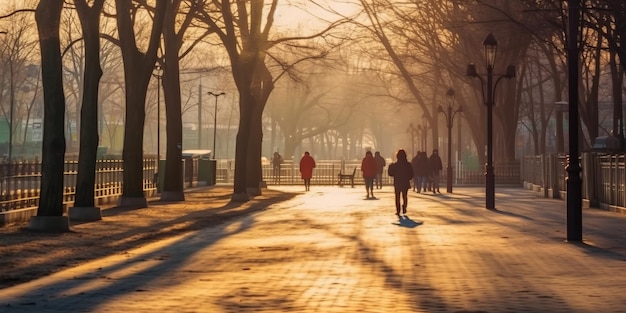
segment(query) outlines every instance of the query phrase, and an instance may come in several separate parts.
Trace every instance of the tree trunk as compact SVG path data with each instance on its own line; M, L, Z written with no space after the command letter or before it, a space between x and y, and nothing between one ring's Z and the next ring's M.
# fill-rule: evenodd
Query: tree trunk
M119 205L139 208L148 206L143 190L143 147L145 114L145 102L149 81L153 71L157 56L157 49L159 45L162 31L165 11L167 7L167 1L157 1L149 40L147 49L137 47L134 28L134 20L131 16L131 0L116 0L117 24L124 66L125 87L126 91L125 97L126 105L124 135L124 144L122 156L124 162L122 198Z
M245 90L240 92L240 112L239 129L236 136L235 159L235 167L233 193L231 200L235 202L245 202L249 200L246 177L248 159L247 161L249 142L249 137L251 130L252 111L249 107L253 100L249 92L245 92Z
M185 201L183 182L181 176L183 169L181 160L182 158L182 123L181 100L180 79L179 75L180 71L179 54L179 41L175 31L175 26L176 10L179 6L177 1L176 6L171 6L168 10L164 27L165 61L162 81L163 85L166 115L166 131L167 135L166 148L166 160L161 200L172 201Z
M43 92L44 92L44 110L41 189L39 205L37 211L37 216L31 219L29 228L37 230L48 230L65 231L69 230L69 221L63 218L63 180L65 145L64 128L65 101L62 75L63 71L59 36L60 18L64 0L39 1L35 14L38 30L41 53ZM47 220L46 217L53 217ZM52 224L47 223L49 220Z
M102 74L99 57L100 50L99 24L101 11L104 1L99 0L90 8L85 1L75 1L83 32L85 55L85 72L81 113L80 144L76 189L75 208L94 208L96 159L99 141L98 124L98 106L99 84ZM97 213L93 218L85 218L89 220L100 219L99 209Z

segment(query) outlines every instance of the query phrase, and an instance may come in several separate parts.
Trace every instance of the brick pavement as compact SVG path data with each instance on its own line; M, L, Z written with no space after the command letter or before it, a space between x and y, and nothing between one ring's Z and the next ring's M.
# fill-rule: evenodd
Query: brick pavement
M485 210L483 188L455 188L455 193L439 195L410 194L408 217L400 220L394 215L392 188L374 191L379 200L365 200L363 187L347 188L312 186L311 191L262 211L209 228L190 232L119 255L115 255L0 291L0 312L357 312L626 312L626 297L621 296L626 288L626 239L623 232L626 216L594 209L584 209L584 243L565 243L565 201L540 198L530 191L519 188L496 188L496 211ZM280 187L289 191L301 191L303 187Z

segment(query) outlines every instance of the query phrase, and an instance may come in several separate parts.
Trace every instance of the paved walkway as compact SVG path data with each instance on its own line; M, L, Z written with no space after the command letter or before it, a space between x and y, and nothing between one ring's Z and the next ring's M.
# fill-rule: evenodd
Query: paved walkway
M626 215L591 209L584 209L584 243L566 243L565 201L539 198L532 192L518 188L496 188L496 211L485 210L483 188L456 188L454 194L426 195L411 193L407 218L398 219L394 214L392 189L375 190L378 200L365 200L363 187L349 188L311 186L311 191L252 215L149 245L122 255L115 255L37 280L0 291L0 312L313 312L317 313L336 312L626 312ZM303 187L280 187L289 191L301 191Z

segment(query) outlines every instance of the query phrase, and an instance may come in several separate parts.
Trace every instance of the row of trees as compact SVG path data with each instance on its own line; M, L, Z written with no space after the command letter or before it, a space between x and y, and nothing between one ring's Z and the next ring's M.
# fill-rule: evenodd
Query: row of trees
M78 186L75 207L93 207L94 167L98 143L98 88L102 74L100 55L100 38L104 37L119 46L123 62L125 97L125 124L123 158L125 166L122 205L144 206L142 165L146 94L155 64L159 64L163 70L162 78L166 111L166 126L167 132L165 180L161 197L167 200L183 200L182 183L179 179L182 135L180 87L180 60L197 44L213 35L230 58L232 74L238 90L240 117L237 139L233 201L246 201L249 195L258 194L260 178L261 120L264 107L274 85L271 67L276 66L286 72L296 63L321 57L337 45L329 35L335 24L311 36L270 39L270 33L278 0L267 4L262 1L154 1L154 7L143 1L116 0L114 4L97 1L73 1L73 6L80 20L84 54L84 75L82 88ZM64 132L65 98L63 86L60 23L65 1L39 1L34 11L38 27L41 56L41 67L44 95L44 119L42 197L37 217L62 216L61 184L65 143ZM117 37L101 32L100 16L113 16L116 22ZM269 48L282 46L287 49L307 48L307 54L270 55ZM324 46L314 42L316 38L326 41ZM26 12L33 10L23 9L11 13ZM193 38L187 43L184 38Z
M33 9L15 9L5 17L15 18L35 13L41 54L41 77L44 93L44 127L42 199L38 214L42 216L62 216L61 191L53 187L62 177L62 159L65 151L64 124L67 99L75 99L74 113L80 112L79 182L76 207L93 207L94 164L99 138L103 103L112 93L99 93L102 77L109 71L123 71L124 102L119 107L124 113L124 176L123 205L145 206L141 171L146 115L149 85L156 64L161 67L166 116L166 164L162 200L184 200L182 182L176 178L181 171L182 131L181 69L206 62L206 56L226 55L237 94L239 114L235 161L235 177L232 200L243 201L260 193L263 123L268 120L284 137L286 155L291 155L306 137L326 148L328 156L338 146L351 150L368 145L390 151L390 127L403 132L408 124L424 116L431 128L431 141L436 149L439 138L438 104L444 104L445 92L451 87L456 90L456 99L464 109L465 124L480 158L484 157L486 108L483 104L483 87L464 75L466 64L477 63L480 70L483 58L481 43L487 33L494 32L499 40L496 70L503 71L508 63L518 66L517 80L501 85L496 94L495 123L495 161L515 160L515 141L518 124L525 125L533 135L536 152L543 152L550 117L565 93L565 41L566 1L534 1L468 0L430 1L353 0L341 2L350 4L350 14L337 12L315 1L326 14L326 22L317 21L324 26L295 34L275 28L275 15L280 3L276 0L254 1L160 0L149 2L135 0L49 1L33 2ZM585 133L583 147L599 133L598 104L605 91L613 103L613 132L623 135L622 110L624 43L624 4L617 0L589 2L583 15L581 100L580 109ZM66 85L68 66L62 61L70 54L80 57L72 58L76 84ZM81 24L64 23L64 16L76 16ZM17 71L11 71L11 82L15 81ZM558 151L565 152L561 138ZM16 49L14 53L33 52Z

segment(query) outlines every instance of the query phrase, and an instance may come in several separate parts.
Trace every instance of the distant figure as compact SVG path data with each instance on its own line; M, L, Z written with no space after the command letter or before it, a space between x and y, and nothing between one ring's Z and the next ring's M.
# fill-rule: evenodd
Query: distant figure
M413 177L413 170L411 164L408 162L406 152L401 149L396 154L397 161L389 165L388 170L389 176L393 177L394 181L395 204L396 208L396 215L400 216L400 209L402 206L402 213L406 215L406 211L408 203L408 198L407 194L410 187L410 182ZM401 207L400 200L401 195L403 202Z
M312 176L313 169L317 166L316 165L315 161L308 151L306 151L300 161L300 171L302 179L304 180L305 190L308 191L310 190L310 183Z
M429 164L431 172L432 182L432 190L433 194L440 193L439 188L439 184L441 169L442 171L443 167L441 159L438 154L438 150L436 148L431 155L429 159L430 160Z
M273 173L273 177L274 183L276 183L280 184L281 170L281 164L283 163L283 159L281 155L277 152L274 152L272 159Z
M419 158L421 154L421 151L418 151L417 153L410 162L413 170L414 176L412 177L413 181L413 191L415 191L419 192L418 164Z
M421 151L418 155L417 165L416 169L417 173L414 174L418 177L417 186L417 192L421 192L422 189L426 193L428 179L430 168L429 163L429 159L426 152Z
M375 180L377 189L382 189L382 176L386 163L385 159L381 156L379 151L376 151L375 154L374 158L376 162L377 167L376 168L376 175Z
M377 166L376 161L373 156L371 151L367 151L365 156L362 161L361 168L363 179L364 177L366 192L366 199L375 199L373 192L374 179L375 179L377 171Z

